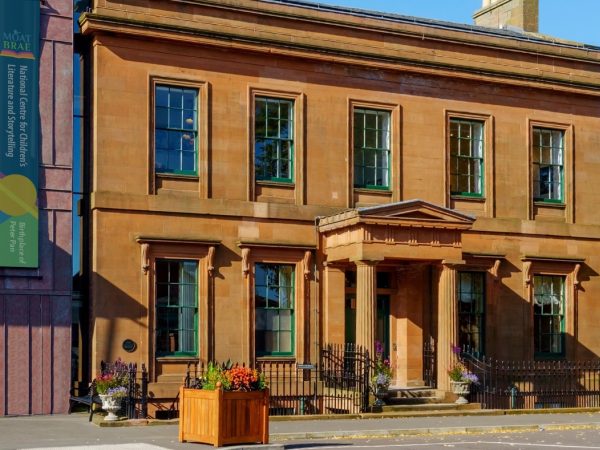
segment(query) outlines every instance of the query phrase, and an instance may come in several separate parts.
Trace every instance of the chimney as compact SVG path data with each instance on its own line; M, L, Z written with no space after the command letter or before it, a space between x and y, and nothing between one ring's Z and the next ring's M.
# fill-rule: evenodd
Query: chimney
M539 29L539 0L483 0L481 9L475 12L473 16L476 25L493 28L508 29L537 33Z

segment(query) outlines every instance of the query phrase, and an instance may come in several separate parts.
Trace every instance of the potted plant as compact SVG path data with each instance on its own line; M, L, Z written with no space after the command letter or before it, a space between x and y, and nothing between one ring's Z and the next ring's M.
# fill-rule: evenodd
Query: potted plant
M210 362L203 377L190 383L194 388L184 386L180 388L179 442L190 441L212 444L217 447L225 444L268 443L268 427L269 395L263 375L256 370L242 366L228 364L221 366Z
M390 359L384 358L382 342L376 341L375 346L375 354L373 375L371 379L371 388L376 398L376 401L373 407L380 408L385 405L384 399L387 395L389 386L391 382L392 373L389 360Z
M454 394L458 395L458 398L455 403L458 404L467 404L468 400L464 397L470 393L471 384L478 384L479 382L478 376L469 370L461 360L457 360L452 367L447 371L450 378L451 387Z
M122 401L127 395L127 390L128 378L127 367L119 358L115 363L110 365L102 371L102 373L95 378L96 389L102 402L102 409L108 413L104 420L107 421L114 421L119 419L116 413L122 408Z

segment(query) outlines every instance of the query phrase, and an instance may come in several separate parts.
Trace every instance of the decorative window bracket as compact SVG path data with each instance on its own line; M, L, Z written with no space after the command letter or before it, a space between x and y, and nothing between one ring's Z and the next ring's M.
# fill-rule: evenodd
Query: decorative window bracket
M310 250L306 250L304 256L303 260L304 270L304 275L305 279L309 279L311 274L311 270L310 266L312 257L312 253Z
M250 270L249 262L250 248L246 247L245 247L241 249L242 257L242 272L245 279L248 275Z

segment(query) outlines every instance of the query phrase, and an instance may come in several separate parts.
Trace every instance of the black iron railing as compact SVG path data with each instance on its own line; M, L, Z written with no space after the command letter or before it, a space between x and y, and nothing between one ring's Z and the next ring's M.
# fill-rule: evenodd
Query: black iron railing
M350 413L366 411L369 404L369 389L370 381L373 371L373 362L369 356L369 352L360 346L350 343L344 344L327 344L321 351L320 359L322 368L321 377L324 387L325 413Z
M353 344L327 345L320 351L319 363L298 363L294 361L258 360L255 366L264 376L270 391L270 415L293 415L358 413L367 410L369 399L369 383L372 367L368 352ZM197 387L206 370L204 362L189 367L184 386Z
M431 388L436 388L437 386L436 352L435 351L435 341L433 337L430 336L425 338L423 348L423 380L425 385Z
M463 351L461 356L467 368L479 376L479 385L472 385L470 400L481 404L484 409L525 409L581 407L600 407L600 360L576 361L557 360L527 361L502 361L477 355L473 353Z

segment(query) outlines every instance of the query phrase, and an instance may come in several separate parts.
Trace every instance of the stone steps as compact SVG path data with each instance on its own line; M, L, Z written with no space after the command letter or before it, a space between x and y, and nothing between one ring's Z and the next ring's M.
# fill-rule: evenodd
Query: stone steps
M388 390L388 395L385 400L386 405L382 407L382 412L386 413L397 412L435 412L473 410L481 409L480 404L474 404L460 405L453 403L456 397L443 391L424 386L409 387L395 386L391 386Z
M423 386L411 387L401 387L391 386L388 390L388 395L386 401L387 404L400 405L430 404L443 403L450 401L446 397L446 392Z
M453 403L427 403L423 404L388 404L382 407L382 413L422 412L426 413L437 412L460 411L477 410L481 409L481 404L472 403L461 405Z

